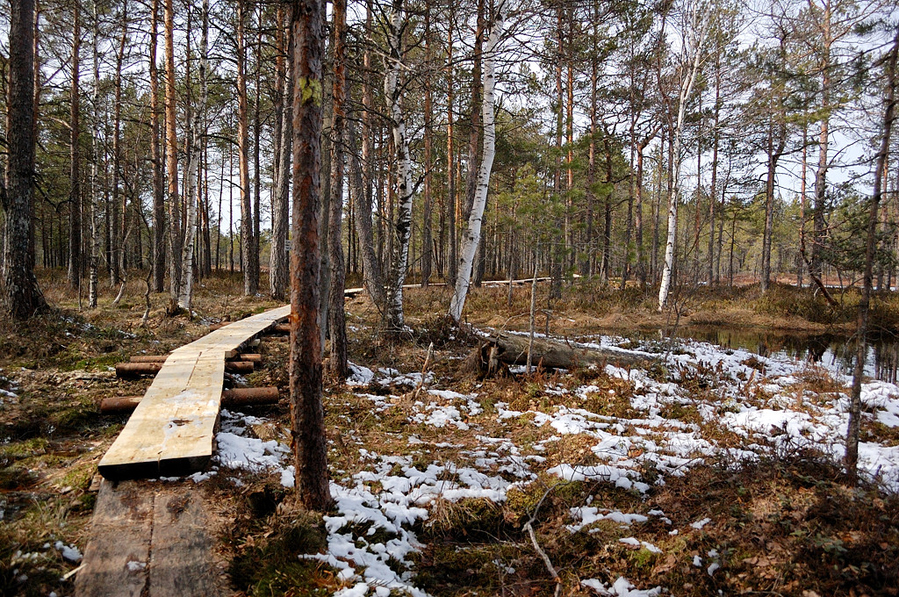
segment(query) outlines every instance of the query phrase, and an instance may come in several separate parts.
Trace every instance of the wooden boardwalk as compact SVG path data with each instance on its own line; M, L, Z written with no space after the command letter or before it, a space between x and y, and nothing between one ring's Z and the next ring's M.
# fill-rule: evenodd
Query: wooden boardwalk
M273 324L286 318L290 312L289 305L237 321L212 332L198 340L174 350L169 356L120 434L99 464L99 473L108 480L119 480L188 474L204 469L212 456L215 426L218 418L225 370L225 359L234 355L240 346Z
M95 506L90 539L85 550L84 561L75 578L75 597L216 597L229 593L222 566L215 561L214 547L219 530L199 487L192 483L165 483L146 481L111 482L103 479Z

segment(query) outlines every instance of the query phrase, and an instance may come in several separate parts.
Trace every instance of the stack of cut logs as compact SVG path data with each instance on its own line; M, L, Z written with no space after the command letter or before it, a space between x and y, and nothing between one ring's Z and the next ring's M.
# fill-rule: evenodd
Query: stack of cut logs
M278 402L279 396L278 387L235 388L222 391L222 406L231 407L252 405L273 404ZM157 375L169 355L138 355L131 357L130 362L117 363L116 368L116 376L123 379L133 379L150 375ZM101 413L106 414L124 413L133 411L141 400L142 396L123 396L103 399L100 406ZM227 373L245 374L253 372L255 364L261 362L261 354L243 353L226 360L225 369Z

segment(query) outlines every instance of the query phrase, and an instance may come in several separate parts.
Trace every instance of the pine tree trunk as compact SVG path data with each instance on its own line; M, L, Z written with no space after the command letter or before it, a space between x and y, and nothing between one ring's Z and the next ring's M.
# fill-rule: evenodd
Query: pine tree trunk
M251 263L253 245L253 219L249 169L249 139L248 106L246 72L246 44L245 33L246 11L246 0L237 0L236 37L237 42L236 73L238 109L237 135L241 217L240 229L241 243L241 259L245 296L254 296L258 289L254 282Z
M325 511L334 503L330 495L327 462L327 442L322 401L322 352L319 324L319 285L320 253L319 236L321 151L320 142L322 123L322 59L324 51L324 4L318 0L293 0L291 22L295 45L293 57L294 84L293 89L293 206L291 266L291 354L289 363L291 416L297 490L304 506L310 510Z
M354 120L349 120L347 124L348 144L350 151L350 167L351 184L350 193L355 206L356 215L355 220L356 231L359 238L360 248L363 265L363 279L366 290L377 308L383 313L386 306L386 297L383 278L375 249L372 221L372 205L363 180L362 167L357 151L358 144Z
M39 288L34 272L34 253L32 249L32 229L34 192L35 146L34 82L35 78L33 41L35 13L33 0L18 0L11 3L9 27L9 76L7 111L7 140L9 153L7 163L7 188L0 194L5 212L5 225L3 275L6 311L15 319L26 319L46 309L47 305Z
M168 181L168 215L167 254L169 264L170 286L170 312L177 312L177 301L180 294L182 238L180 200L178 182L178 158L176 88L174 58L174 13L173 0L165 0L164 11L166 66L165 104L166 154Z
M70 190L68 283L73 290L80 290L83 266L82 261L82 208L80 162L80 57L81 34L80 19L80 3L76 1L73 5L73 27L70 120Z
M280 140L277 146L278 152L276 156L277 163L275 185L273 195L272 236L270 272L270 293L273 299L281 301L285 300L289 283L289 267L287 251L287 239L289 227L289 212L290 172L292 145L292 112L291 107L292 81L290 60L284 61L282 54L291 57L293 48L293 39L290 34L284 35L284 25L279 10L278 26L279 30L279 55L276 69L278 74L280 92L278 100L280 104L280 114L276 112L276 117L280 117L280 125L276 130L276 134L280 133Z
M94 4L92 43L93 73L94 78L93 103L96 108L94 116L94 125L95 133L92 137L90 187L90 251L88 305L90 309L95 309L98 305L98 295L100 247L99 213L100 195L99 183L100 151L99 143L96 135L102 129L102 122L99 115L100 97L100 81L99 58L99 15L96 4Z
M342 247L342 215L343 211L345 118L346 78L346 0L333 0L332 6L333 20L333 32L332 45L333 55L332 136L334 140L330 175L331 179L330 188L331 196L329 220L329 264L331 271L328 314L331 343L330 354L330 369L338 379L345 379L349 373L347 354L347 340L345 314L345 280L344 257Z
M891 134L895 119L897 72L897 58L899 58L899 28L897 28L894 42L886 63L886 92L884 100L885 107L881 143L875 164L874 181L867 231L863 290L858 310L857 350L850 401L845 461L848 473L853 476L857 475L861 413L861 387L864 375L864 367L867 357L867 345L868 321L873 282L873 263L875 255L879 206L882 199L882 181L885 177L890 145Z
M111 270L111 285L115 286L121 283L124 275L125 253L125 232L127 208L127 196L120 191L120 173L122 165L121 132L122 92L122 72L128 35L128 1L124 0L121 6L122 28L119 46L116 56L116 69L114 85L113 158L112 185L112 224L111 229L112 235L110 240L112 257Z
M777 125L772 121L769 126L768 147L768 167L766 179L765 223L763 237L761 277L761 291L765 292L769 289L771 280L771 253L773 230L774 208L775 180L777 165L784 148L786 139L786 127L782 125ZM775 138L775 126L779 127L779 132Z
M425 73L424 92L424 168L422 228L421 284L424 288L428 287L432 271L432 234L431 215L432 205L431 188L432 180L431 171L433 166L432 161L432 98L430 68L431 56L431 17L430 4L425 5L425 58L429 70Z
M457 278L458 248L457 244L456 221L457 202L456 193L456 172L454 138L454 105L453 30L452 19L449 18L447 40L447 147L447 190L446 211L448 246L446 284L454 286Z
M149 51L150 109L150 136L151 158L153 170L152 178L153 198L153 234L152 249L153 287L156 293L164 292L164 283L166 252L164 183L163 158L160 140L160 121L157 58L157 39L159 0L152 0Z

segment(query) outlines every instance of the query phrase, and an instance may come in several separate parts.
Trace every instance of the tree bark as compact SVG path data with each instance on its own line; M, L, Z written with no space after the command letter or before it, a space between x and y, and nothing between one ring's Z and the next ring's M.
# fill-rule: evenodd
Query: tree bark
M69 242L68 281L72 290L80 290L83 265L82 260L82 222L80 172L80 57L81 33L80 2L74 2L73 7L73 22L72 61L70 103L70 181Z
M669 200L668 228L663 269L658 301L658 310L662 311L666 306L671 286L674 264L677 232L681 158L682 136L686 107L699 71L702 57L702 48L709 25L707 21L709 15L700 13L699 6L693 6L690 16L690 39L685 41L685 73L683 73L679 92L676 124L674 130L674 147L672 153L674 167L672 174L673 183Z
M895 119L897 75L897 58L899 58L899 28L897 28L893 44L886 63L886 92L884 100L885 105L881 143L876 159L873 191L871 201L867 231L863 290L858 310L857 350L850 401L845 460L847 471L854 478L857 474L857 469L861 412L861 387L864 375L864 366L867 356L867 345L868 321L873 283L873 263L875 255L879 206L882 199L882 181L885 175L887 160L889 155L891 134Z
M461 316L467 296L475 253L481 239L481 231L495 152L496 135L495 130L494 98L495 78L494 68L495 52L503 30L505 15L505 0L499 0L495 10L493 22L483 57L483 76L482 121L484 125L484 143L483 154L478 174L476 190L466 231L463 240L455 289L449 308L449 314L457 324L461 321Z
M386 306L386 296L382 274L375 248L372 221L372 214L371 195L367 193L363 178L362 167L357 150L358 145L354 120L347 122L348 144L350 151L350 173L352 181L350 191L351 196L355 206L356 215L355 220L356 231L359 238L360 248L363 265L363 280L365 288L376 307L383 313Z
M389 30L388 42L389 48L387 71L385 82L385 95L389 104L393 143L396 154L396 186L398 194L396 217L392 225L393 249L391 253L391 262L386 312L385 328L389 334L394 335L401 333L405 327L403 301L403 286L406 276L411 228L413 190L411 172L411 159L409 151L409 141L406 129L406 117L402 105L404 93L403 86L399 84L399 75L403 65L404 53L402 36L404 13L403 0L393 0L391 13L388 24Z
M99 218L100 188L99 190L100 145L97 136L103 124L99 114L100 98L99 39L99 14L97 4L93 3L93 15L92 50L94 84L93 95L93 103L95 108L94 119L95 134L92 138L91 149L90 200L90 251L88 305L90 309L94 309L98 306L99 261L100 241Z
M280 84L283 90L281 99L281 122L280 129L281 139L278 145L278 165L273 198L273 212L270 275L270 291L273 299L282 301L286 298L289 281L289 267L287 251L287 241L289 225L289 214L290 170L292 146L292 117L291 100L293 82L291 60L284 61L279 52L279 64L285 61L285 65L278 68ZM293 38L289 31L285 36L282 31L281 36L280 49L287 57L292 56L293 46ZM283 30L284 26L279 18L279 31Z
M189 313L191 308L194 276L194 260L197 220L197 211L203 197L201 171L201 139L205 137L205 116L208 97L207 75L208 65L208 50L209 6L208 0L203 0L202 5L199 76L200 80L200 100L191 122L189 139L191 160L188 166L189 188L196 190L196 196L188 194L186 208L187 214L185 230L185 239L181 257L182 261L181 268L182 278L178 306Z
M157 39L159 0L152 0L149 51L150 107L150 136L151 158L153 169L152 179L153 197L153 233L152 252L153 286L156 292L160 293L164 291L164 283L166 252L164 183L163 158L160 142L159 101L157 57Z
M249 169L249 141L248 104L246 74L246 41L245 36L246 0L238 0L237 5L236 43L237 43L236 72L238 113L237 131L241 216L240 232L241 238L241 251L244 286L244 295L254 296L258 290L258 280L254 280L251 262L254 244L253 235L253 219Z
M168 222L167 247L170 281L170 306L169 310L172 314L177 311L177 301L180 294L182 233L179 189L178 184L178 157L176 93L174 57L174 13L173 0L165 0L164 11L166 74L165 99L166 155L168 182L168 207L169 213Z
M432 271L432 230L431 221L432 199L431 194L432 172L432 97L430 67L431 59L431 15L430 4L425 4L425 53L426 69L424 85L424 170L422 228L421 285L424 288L428 287Z
M768 165L766 181L765 223L763 237L761 276L761 291L766 293L769 288L771 281L771 252L773 231L775 183L776 171L779 160L784 150L787 135L786 126L782 123L774 124L772 115L772 120L769 124L768 143L767 151L768 155ZM775 134L775 126L778 130Z
M332 373L341 380L349 375L345 313L345 274L342 244L342 228L344 172L346 73L346 0L332 0L333 36L332 40L333 60L332 126L333 149L331 163L329 232L328 243L330 275L328 316L331 342L329 366Z
M3 281L6 311L15 319L26 319L45 310L47 306L34 274L34 254L32 250L32 227L35 178L34 48L33 43L35 11L34 0L18 0L11 3L9 30L9 78L7 112L7 137L9 154L7 164L7 186L4 201L6 232L4 239Z
M297 490L304 507L324 512L334 503L330 494L327 461L327 442L322 401L322 352L319 319L320 300L319 296L320 250L319 238L322 107L323 94L322 61L324 50L323 24L325 9L322 0L294 0L292 4L291 25L295 44L293 58L294 83L293 88L293 202L291 262L291 354L289 363L291 416Z
M488 352L484 350L485 346L496 347L492 354L496 360L511 365L527 365L530 351L530 364L549 368L569 368L611 364L618 366L629 366L643 364L652 361L653 357L643 354L604 348L586 348L574 345L565 341L542 338L532 338L528 335L509 334L501 333L489 337L485 344L475 350L481 354Z

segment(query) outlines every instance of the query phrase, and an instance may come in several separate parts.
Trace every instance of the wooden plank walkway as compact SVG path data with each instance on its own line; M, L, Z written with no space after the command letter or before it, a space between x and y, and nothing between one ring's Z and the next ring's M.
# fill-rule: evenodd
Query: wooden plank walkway
M75 582L75 597L215 597L229 593L223 571L214 561L215 524L207 514L208 504L204 503L201 489L190 483L166 483L139 481L111 482L103 479L96 503L90 540L86 546L83 565L78 572Z
M118 437L99 463L99 473L109 480L118 480L187 474L204 469L212 456L215 425L218 419L224 376L225 358L234 355L240 346L273 324L287 317L291 311L288 305L237 321L214 331L196 341L173 350Z

